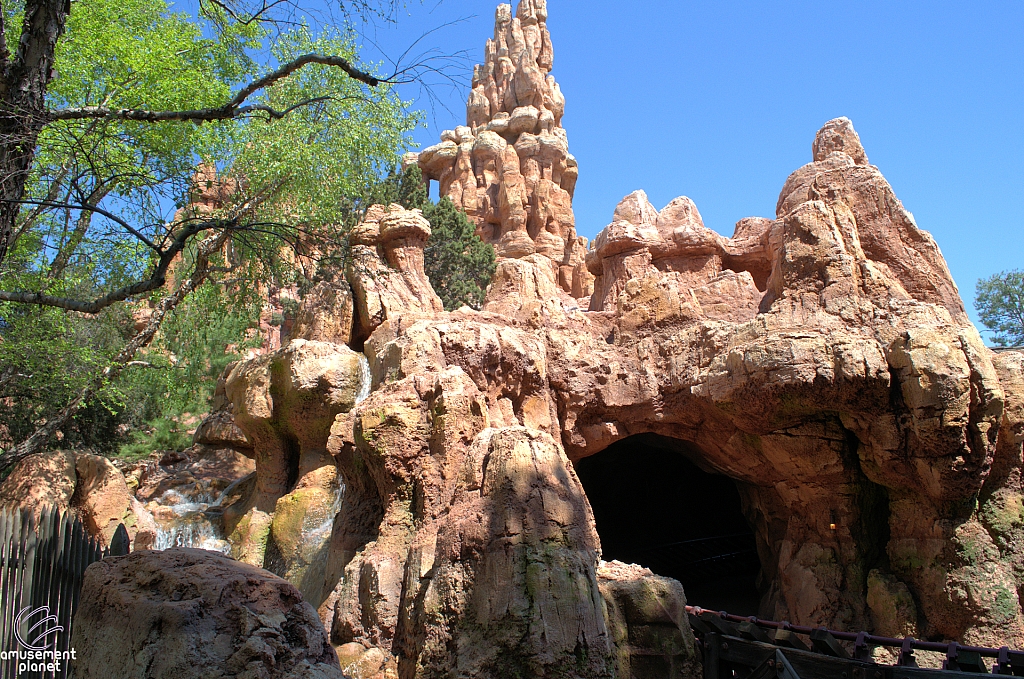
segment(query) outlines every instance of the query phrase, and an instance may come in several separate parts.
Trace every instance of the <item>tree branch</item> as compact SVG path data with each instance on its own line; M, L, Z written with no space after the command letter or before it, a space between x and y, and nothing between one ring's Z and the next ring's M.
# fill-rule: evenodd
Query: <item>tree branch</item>
M113 186L109 184L100 186L93 190L80 211L70 238L59 249L51 265L48 277L52 279L61 278L72 256L78 248L85 236L91 223L94 211L97 206L112 190Z
M89 314L96 314L111 305L129 298L138 296L162 287L166 282L166 273L175 256L182 251L191 237L205 230L216 229L223 229L222 233L227 233L237 225L237 218L209 220L188 225L177 234L169 247L160 252L160 259L149 278L121 288L97 299L88 302L53 296L40 292L12 292L0 291L0 301L5 301L54 307Z
M209 258L222 247L230 234L230 230L226 229L210 236L200 243L192 273L173 293L164 297L156 307L145 327L138 332L110 364L86 386L67 406L36 429L28 439L0 454L0 470L8 469L22 459L41 451L46 442L92 397L106 384L115 378L129 365L137 352L152 341L166 316L184 299L204 282L209 272Z
M178 111L154 111L142 109L113 109L103 106L62 109L48 112L48 120L74 120L104 118L145 122L188 121L199 122L232 119L257 110L270 113L274 117L281 117L295 106L281 114L263 105L243 106L246 100L258 91L274 84L309 64L320 64L339 68L354 79L374 87L385 81L356 68L347 60L341 57L315 54L306 54L286 63L277 69L243 87L230 101L219 107ZM315 99L303 103L313 103Z

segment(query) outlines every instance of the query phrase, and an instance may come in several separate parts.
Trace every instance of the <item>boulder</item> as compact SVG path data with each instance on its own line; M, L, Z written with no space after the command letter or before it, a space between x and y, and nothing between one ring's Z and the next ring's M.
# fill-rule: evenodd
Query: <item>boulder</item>
M154 519L142 506L129 490L123 475L109 459L100 456L82 453L76 456L76 473L78 481L71 502L89 534L97 538L104 547L108 546L118 526L123 523L127 528L133 547L152 545L156 536Z
M106 559L90 566L85 574L80 603L74 619L71 646L77 649L76 676L82 679L205 679L209 677L263 677L269 679L343 679L338 659L314 610L292 585L270 573L216 553L193 549L173 548L160 552L143 550L124 557Z
M225 410L217 410L206 416L196 429L193 436L193 444L207 446L215 448L230 448L252 457L252 443L234 421L232 414Z
M597 571L599 587L607 608L609 629L615 645L617 661L617 677L663 677L667 679L698 679L703 676L701 656L688 621L685 596L681 585L675 580L654 575L649 569L635 565L614 561L601 563Z
M345 282L336 283L321 281L306 292L302 299L291 334L291 338L328 342L338 344L348 344L352 338L354 307L352 292Z
M0 506L32 508L37 518L43 506L56 507L62 514L68 512L77 481L74 454L69 451L59 450L37 454L26 458L17 463L7 477L0 485Z
M299 462L304 453L316 459L325 451L331 425L336 415L350 410L368 387L369 376L360 355L343 345L303 340L294 340L281 350L238 363L230 371L225 380L226 398L232 403L235 422L253 444L256 463L256 487L251 505L265 512L273 512L277 500L291 489L299 475Z

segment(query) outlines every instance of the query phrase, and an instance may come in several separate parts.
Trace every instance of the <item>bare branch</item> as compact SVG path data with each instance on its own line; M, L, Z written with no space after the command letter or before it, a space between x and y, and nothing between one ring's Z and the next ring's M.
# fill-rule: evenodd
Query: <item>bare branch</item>
M75 120L103 118L146 122L183 121L199 122L232 119L257 110L268 112L274 111L262 105L243 106L246 100L258 91L272 85L309 64L318 64L340 68L354 79L374 87L386 82L354 67L348 60L341 57L315 54L308 54L299 57L245 86L228 102L221 107L179 111L153 111L142 109L116 109L100 106L63 109L48 112L49 120ZM318 99L310 99L307 103L313 103Z
M61 202L23 200L18 202L31 205L41 205L45 207L59 208L71 210L81 210L99 214L115 222L139 240L155 251L160 252L160 248L142 233L130 225L128 222L109 211L96 205L84 204L77 204Z
M110 193L113 188L109 183L98 187L89 195L80 211L71 235L68 239L59 249L51 265L48 277L52 279L56 279L63 275L68 263L84 238L91 224L92 217L98 204Z
M48 206L40 202L21 222L16 230L13 234L9 244L9 248L13 249L22 235L31 228L46 209ZM46 201L51 202L56 200L59 194L61 186L69 171L67 166L62 165L56 176L51 182L47 192Z
M158 262L149 278L121 288L97 299L88 302L53 296L40 292L12 292L0 291L0 301L5 301L54 307L89 314L95 314L116 303L161 288L166 282L167 270L177 254L183 250L191 237L205 230L221 229L225 234L237 226L237 220L216 219L191 224L179 231L169 247L162 251Z

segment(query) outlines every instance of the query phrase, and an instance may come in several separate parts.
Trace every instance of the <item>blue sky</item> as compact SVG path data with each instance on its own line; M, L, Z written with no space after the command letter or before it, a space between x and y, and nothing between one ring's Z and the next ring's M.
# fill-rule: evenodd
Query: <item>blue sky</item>
M708 227L730 236L736 221L745 216L773 216L778 193L789 173L810 160L814 133L828 119L843 115L852 119L872 163L880 168L920 226L934 234L971 313L976 279L1007 269L1024 268L1024 121L1024 2L865 1L857 2L686 2L663 0L641 3L549 0L549 24L555 48L555 75L568 102L564 125L581 170L574 203L579 233L592 238L608 223L615 205L627 193L642 187L658 209L680 194L694 199ZM425 30L465 18L428 36L422 44L453 52L465 49L474 63L482 60L483 41L492 34L495 3L490 0L426 0L400 17L397 26L368 35L385 53L396 55ZM415 135L422 145L435 144L441 129L464 123L464 91L439 88L434 92L452 111L433 105L428 128Z

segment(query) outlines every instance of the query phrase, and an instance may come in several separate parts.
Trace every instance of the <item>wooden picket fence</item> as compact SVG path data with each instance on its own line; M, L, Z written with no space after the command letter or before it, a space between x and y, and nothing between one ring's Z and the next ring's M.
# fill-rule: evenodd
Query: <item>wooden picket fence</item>
M44 507L37 522L33 511L23 508L0 509L0 651L24 650L15 634L19 613L48 607L48 612L39 612L21 626L22 639L31 644L62 652L70 650L72 619L78 604L85 570L91 564L107 556L127 553L127 531L120 525L110 548L103 549L96 539L89 537L80 521L69 512L63 514L55 508ZM61 662L61 672L18 672L18 658L0 659L0 677L7 679L27 677L63 678L68 676L68 662ZM57 627L62 628L33 643L40 633ZM44 626L34 628L42 620ZM54 616L47 621L42 619L47 616Z

